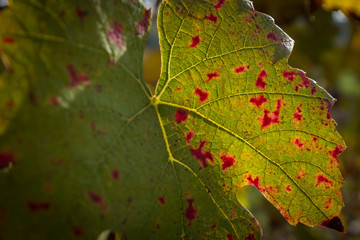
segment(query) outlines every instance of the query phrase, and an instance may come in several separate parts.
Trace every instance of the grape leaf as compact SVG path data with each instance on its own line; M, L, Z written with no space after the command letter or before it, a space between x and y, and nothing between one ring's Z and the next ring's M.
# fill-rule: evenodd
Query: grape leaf
M342 226L338 216L343 204L340 189L344 182L338 168L337 157L346 147L335 129L335 123L329 114L333 98L302 72L286 65L293 43L288 36L275 26L271 18L255 11L249 2L237 0L201 1L164 1L160 8L158 21L162 54L162 75L153 97L143 81L141 61L149 24L150 11L143 8L138 1L113 2L87 1L62 2L33 0L16 2L0 14L2 24L0 49L8 67L0 76L2 103L13 102L0 110L7 114L5 123L0 123L4 133L0 140L1 169L14 165L10 172L0 176L2 195L0 202L0 239L52 239L103 238L111 229L125 239L259 239L260 231L256 219L236 201L236 190L246 184L255 186L274 204L291 224L323 225L341 231Z

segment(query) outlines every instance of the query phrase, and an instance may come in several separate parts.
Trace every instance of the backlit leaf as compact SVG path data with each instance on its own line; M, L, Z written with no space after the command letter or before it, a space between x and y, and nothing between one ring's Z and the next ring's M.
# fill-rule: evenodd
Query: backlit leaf
M344 143L335 129L335 123L329 114L333 101L332 97L301 71L287 66L287 60L294 42L272 22L271 18L255 11L249 2L243 0L183 1L164 1L159 12L158 24L162 51L162 74L153 97L143 81L142 64L143 51L150 22L150 13L137 0L123 1L19 1L10 2L10 7L0 12L0 49L5 69L0 76L0 168L12 170L0 176L0 239L94 239L99 238L149 239L260 239L261 231L252 215L236 200L237 189L248 184L256 186L292 225L301 222L309 226L322 225L341 231L343 225L338 217L343 204L340 190L343 180L338 168L337 156L345 149Z

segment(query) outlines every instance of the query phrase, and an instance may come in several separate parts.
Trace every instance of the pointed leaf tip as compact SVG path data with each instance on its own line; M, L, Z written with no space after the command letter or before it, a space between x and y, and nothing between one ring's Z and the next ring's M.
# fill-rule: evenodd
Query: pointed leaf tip
M333 219L327 220L321 223L321 227L322 226L333 229L339 232L344 232L344 228L340 218L336 216L335 217L331 218Z

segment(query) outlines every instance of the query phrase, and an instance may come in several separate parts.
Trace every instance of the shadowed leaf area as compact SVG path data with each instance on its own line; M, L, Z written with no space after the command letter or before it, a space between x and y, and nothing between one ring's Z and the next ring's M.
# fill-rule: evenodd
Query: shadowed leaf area
M334 99L300 70L289 67L287 61L293 46L293 41L275 25L272 18L254 10L249 2L241 0L191 1L163 1L159 11L158 22L162 55L162 73L153 96L143 80L142 65L144 47L150 24L151 13L137 1L62 1L12 1L10 7L0 12L0 51L4 68L0 74L0 188L2 192L0 203L0 239L73 239L119 238L128 239L260 239L261 231L255 218L237 201L236 194L239 188L246 185L253 185L275 206L289 223L295 225L300 222L309 226L318 225L344 231L339 216L343 203L340 189L344 183L336 159L346 147L335 128L336 124L329 113Z

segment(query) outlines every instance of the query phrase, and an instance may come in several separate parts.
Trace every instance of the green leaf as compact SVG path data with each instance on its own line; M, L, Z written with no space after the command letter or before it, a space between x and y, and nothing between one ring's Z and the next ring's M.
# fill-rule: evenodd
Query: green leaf
M293 43L288 36L275 26L271 18L255 11L247 1L234 0L204 1L164 1L160 9L158 20L162 53L162 75L153 97L143 81L142 58L150 21L150 13L137 1L68 1L64 2L34 0L30 1L16 1L0 13L1 31L0 49L6 70L0 74L0 119L6 119L0 122L0 165L2 169L14 166L8 173L0 175L0 187L2 194L0 201L0 239L93 239L112 236L124 239L259 239L261 231L255 219L236 199L237 188L247 184L254 185L275 205L291 224L324 225L340 230L342 226L338 216L343 204L340 189L343 183L336 158L344 148L344 142L335 130L335 124L329 114L333 99L302 72L286 65ZM11 106L3 104L12 100Z

